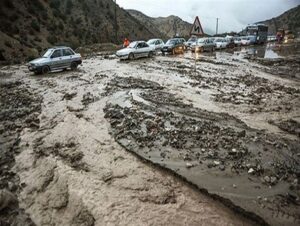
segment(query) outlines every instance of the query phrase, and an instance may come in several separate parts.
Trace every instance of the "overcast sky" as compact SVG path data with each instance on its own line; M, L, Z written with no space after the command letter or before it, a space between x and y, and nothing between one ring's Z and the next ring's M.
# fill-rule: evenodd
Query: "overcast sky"
M149 16L154 17L174 15L178 16L188 22L193 23L195 16L199 16L203 28L206 33L215 33L216 21L216 17L220 18L219 23L219 32L232 31L239 31L248 24L278 16L287 10L300 4L300 0L117 0L118 5L126 9L135 9L140 11Z

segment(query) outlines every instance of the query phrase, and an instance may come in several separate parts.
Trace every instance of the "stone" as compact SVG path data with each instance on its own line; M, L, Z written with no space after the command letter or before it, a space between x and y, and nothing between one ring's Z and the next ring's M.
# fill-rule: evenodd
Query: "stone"
M248 170L248 174L252 174L256 171L252 168L251 168Z
M269 176L265 176L264 179L265 182L270 183L271 180Z
M277 182L277 178L273 176L270 178L270 180L271 184L275 184Z
M186 168L191 168L195 166L193 164L188 162L187 164L186 162Z
M219 168L222 172L223 171L225 170L225 166L224 165L220 165Z
M213 162L215 166L221 165L220 164L220 162L219 161L215 161Z

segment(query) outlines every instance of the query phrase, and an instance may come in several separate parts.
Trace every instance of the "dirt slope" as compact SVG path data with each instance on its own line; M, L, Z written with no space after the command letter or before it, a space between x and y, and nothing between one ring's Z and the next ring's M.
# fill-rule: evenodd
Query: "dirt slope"
M277 17L264 21L258 23L263 23L269 26L269 33L272 34L276 34L276 33L279 28L283 28L286 30L291 30L296 36L300 31L300 5L298 5L298 6L287 11L281 15Z
M144 24L152 30L156 31L158 35L162 33L161 37L170 38L174 37L177 34L181 35L180 36L188 38L190 36L190 32L193 25L189 23L176 16L160 17L155 18L151 17L148 16L136 10L127 10L130 14L140 21L143 25Z
M0 2L0 17L1 21L0 28L0 60L17 61L21 59L29 59L38 55L41 50L52 45L66 44L75 48L79 46L95 43L122 43L123 37L128 37L133 40L138 39L147 39L155 36L152 31L129 14L128 12L117 6L117 26L118 32L116 41L115 30L115 3L111 0L87 0L83 1L77 0L51 0L47 1L41 0L26 0L22 1L14 0L4 0Z

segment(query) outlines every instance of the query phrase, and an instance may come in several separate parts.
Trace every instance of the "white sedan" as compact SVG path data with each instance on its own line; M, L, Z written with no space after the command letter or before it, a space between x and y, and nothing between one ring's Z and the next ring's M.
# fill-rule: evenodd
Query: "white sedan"
M116 52L116 56L120 58L121 59L127 59L131 60L144 57L151 57L154 55L155 49L154 47L150 47L145 41L135 41L131 43L130 44L127 48L125 48L120 50Z
M214 40L215 45L216 49L223 49L227 48L228 43L229 44L227 40L224 38L218 38Z
M150 47L154 47L157 52L162 50L163 46L164 46L164 42L160 39L151 39L147 41L147 43Z
M249 37L241 37L241 45L246 46L246 45L250 45L251 43L251 41Z

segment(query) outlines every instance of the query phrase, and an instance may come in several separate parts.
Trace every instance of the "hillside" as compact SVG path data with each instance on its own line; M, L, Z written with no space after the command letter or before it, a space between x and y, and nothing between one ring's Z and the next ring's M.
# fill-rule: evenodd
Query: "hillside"
M25 0L21 1L17 0L0 0L0 61L15 61L15 63L35 57L45 48L55 45L66 44L76 48L76 47L90 44L111 42L112 43L121 43L124 37L128 37L133 40L136 39L147 39L157 35L126 11L117 6L117 23L118 28L117 41L115 37L115 3L111 0Z
M190 36L190 32L193 25L189 23L176 16L161 17L155 18L147 16L144 14L138 11L134 10L127 10L131 15L137 19L143 24L144 24L149 28L154 31L158 34L158 37L166 38L170 38L177 34L186 38Z
M281 15L277 17L264 21L259 22L259 23L263 23L269 26L269 33L272 34L276 34L276 32L279 28L283 28L286 30L291 30L295 35L299 36L300 28L300 5L298 5L298 6L287 11Z

